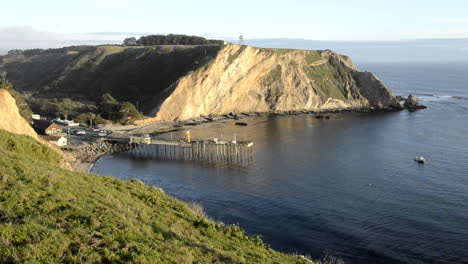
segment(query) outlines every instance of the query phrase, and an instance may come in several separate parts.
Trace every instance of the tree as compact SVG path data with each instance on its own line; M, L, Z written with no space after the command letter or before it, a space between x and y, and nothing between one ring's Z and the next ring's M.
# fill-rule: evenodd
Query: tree
M55 107L55 111L56 115L61 116L62 116L66 119L68 119L68 117L73 111L73 102L71 99L67 98L64 98L59 101L60 100L55 99L53 103Z
M75 122L77 122L83 125L88 125L93 126L93 121L96 125L95 121L96 117L97 117L95 113L89 112L85 113L78 114L75 118Z
M96 104L98 109L98 116L94 119L103 118L125 124L129 124L133 123L137 119L142 118L142 115L132 103L128 102L119 103L117 100L108 93L102 95Z
M83 125L87 125L88 123L88 115L85 113L80 113L82 114L78 114L75 118L75 122L79 123Z
M0 83L2 83L2 84L7 82L6 76L7 74L7 72L3 70L0 70Z
M124 46L133 46L137 45L137 39L134 37L130 37L132 38L126 38L123 43Z
M96 116L97 115L91 112L87 113L90 123L91 128L93 125L93 121L95 120Z
M154 35L142 36L137 42L138 45L148 46L157 45L222 45L224 42L221 40L207 40L206 38L197 36L180 35L176 34L170 34L168 35Z
M106 124L108 123L108 121L100 116L101 115L97 115L95 119L94 120L95 125Z
M118 102L111 94L105 92L97 102L96 104L98 108L98 112L100 113L103 118L112 120L116 119L118 110L119 103Z
M11 84L7 82L8 86L5 87L9 92L15 100L17 106L20 114L24 119L30 123L32 122L32 111L30 107L27 102L23 99L22 95L17 91L13 89Z
M124 103L120 104L119 111L120 119L119 121L124 124L131 124L137 119L141 118L143 116L142 115L131 102L122 102Z
M31 123L32 121L32 111L30 107L19 92L13 89L13 85L6 79L7 72L3 70L0 70L0 89L4 89L8 91L15 100L17 106L20 114L24 119Z

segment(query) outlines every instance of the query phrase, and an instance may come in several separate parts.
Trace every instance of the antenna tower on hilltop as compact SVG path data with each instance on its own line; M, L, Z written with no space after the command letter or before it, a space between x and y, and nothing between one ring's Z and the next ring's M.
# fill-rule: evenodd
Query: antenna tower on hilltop
M244 43L244 37L245 36L241 35L239 37L239 43L242 47Z

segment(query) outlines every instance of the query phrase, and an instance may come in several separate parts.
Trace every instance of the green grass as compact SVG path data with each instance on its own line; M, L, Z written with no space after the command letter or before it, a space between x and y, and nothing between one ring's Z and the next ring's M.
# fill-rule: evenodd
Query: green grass
M304 66L304 70L306 71L308 75L314 82L314 89L324 102L329 98L331 98L343 100L347 100L348 92L346 89L346 82L352 83L353 78L352 77L351 72L344 67L339 62L331 60L330 63L326 63L321 65L315 66Z
M265 98L271 110L275 110L274 109L281 96L284 94L283 89L284 89L283 85L281 81L282 69L282 67L279 63L274 69L269 72L267 76L263 78L261 82L263 86L267 87L267 93Z
M40 144L30 137L16 135L0 130L0 263L308 263L296 257L276 252L267 248L260 238L246 236L243 230L236 226L227 226L210 220L190 209L186 204L168 196L160 189L147 186L137 180L127 182L117 179L70 171L59 167L59 155L47 147Z
M297 49L293 49L279 48L258 48L262 51L268 52L272 54L285 54L291 52L297 51Z
M319 52L317 51L309 50L311 51L306 51L305 58L306 63L309 65L319 60L322 60L322 58Z

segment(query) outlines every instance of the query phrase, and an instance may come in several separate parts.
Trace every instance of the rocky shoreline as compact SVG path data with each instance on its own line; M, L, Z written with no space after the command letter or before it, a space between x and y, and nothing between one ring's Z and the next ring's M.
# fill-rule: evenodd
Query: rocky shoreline
M397 106L386 108L365 107L351 108L341 108L321 110L292 110L288 111L252 112L248 112L230 113L222 115L200 115L199 117L185 120L165 121L156 121L151 118L137 121L135 125L118 126L114 125L105 125L103 129L112 131L115 133L121 133L129 135L154 134L160 134L182 130L187 127L200 125L206 123L216 122L224 120L241 120L247 118L272 116L285 116L308 115L322 116L331 113L354 112L362 112L366 113L373 112L392 112L405 110L405 107L401 104Z
M72 167L74 171L86 173L90 173L90 170L96 161L97 161L106 154L94 154L96 155L90 154L77 154L76 156L70 153L68 153L74 156L76 160L71 164Z
M321 110L317 111L307 110L274 111L270 112L252 112L230 113L223 115L210 115L206 116L202 115L199 117L186 120L180 120L174 121L174 128L186 126L192 126L199 125L203 123L207 123L230 119L239 120L246 118L254 117L277 116L286 116L309 115L321 116L332 113L355 112L392 112L404 110L405 109L402 105L401 107L383 108L366 107L356 108L334 109Z

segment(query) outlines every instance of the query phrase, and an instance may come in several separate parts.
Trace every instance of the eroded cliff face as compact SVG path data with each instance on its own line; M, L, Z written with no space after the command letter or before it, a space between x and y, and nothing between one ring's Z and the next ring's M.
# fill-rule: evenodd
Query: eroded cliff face
M20 114L14 98L10 94L6 89L0 89L0 112L1 116L0 121L0 129L5 130L12 133L26 135L30 136L37 140L38 140L38 136L34 130L24 118Z
M30 136L39 142L51 148L61 156L60 166L67 169L71 169L69 162L74 160L74 158L63 153L60 148L42 139L38 135L28 122L21 116L15 100L11 94L5 89L0 89L0 130L4 130L14 134L25 135Z
M319 51L267 49L256 48L248 46L228 45L221 50L215 59L203 67L181 78L168 98L155 110L156 116L154 120L185 120L199 117L203 115L223 115L231 112L236 113L310 110L308 111L360 109L368 108L385 109L401 109L400 105L390 90L377 79L373 74L365 72L359 72L348 57L341 55L329 50Z

